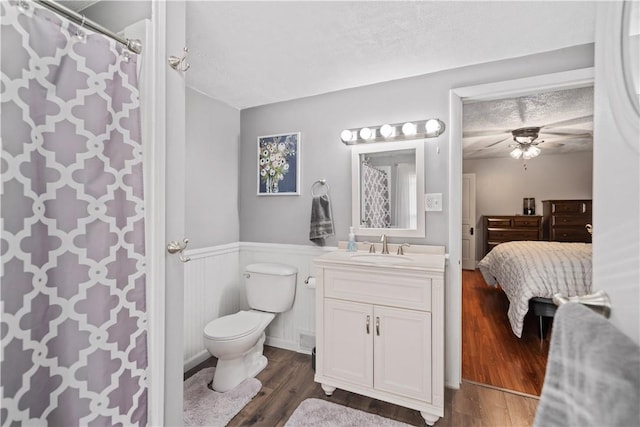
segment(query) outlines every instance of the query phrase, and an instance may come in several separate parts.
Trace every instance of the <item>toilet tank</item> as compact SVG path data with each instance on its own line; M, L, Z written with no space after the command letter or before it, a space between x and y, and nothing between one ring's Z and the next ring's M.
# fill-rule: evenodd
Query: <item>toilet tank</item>
M257 263L248 265L245 267L245 280L247 299L249 306L253 309L269 312L276 313L287 311L292 307L295 295L296 285L297 269L290 265L271 263Z

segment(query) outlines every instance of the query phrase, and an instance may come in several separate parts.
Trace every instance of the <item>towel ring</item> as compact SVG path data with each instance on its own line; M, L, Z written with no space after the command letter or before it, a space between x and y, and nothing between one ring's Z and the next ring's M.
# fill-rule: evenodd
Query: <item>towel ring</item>
M321 179L314 182L311 187L311 196L316 197L324 195L328 195L330 189L329 185L326 181L325 179ZM320 185L320 189L321 188L326 186L326 190L324 194L316 194L315 191L318 187L316 186Z

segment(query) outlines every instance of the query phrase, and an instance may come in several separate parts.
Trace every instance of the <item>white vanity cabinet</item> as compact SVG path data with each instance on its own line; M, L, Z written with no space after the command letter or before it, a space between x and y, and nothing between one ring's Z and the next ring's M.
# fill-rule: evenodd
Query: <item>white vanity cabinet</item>
M316 380L328 396L337 388L350 391L421 411L426 423L432 425L444 412L444 254L443 248L437 247L437 253L403 255L404 259L391 255L387 259L380 255L367 262L366 255L353 258L353 253L339 251L326 254L315 260L316 286Z

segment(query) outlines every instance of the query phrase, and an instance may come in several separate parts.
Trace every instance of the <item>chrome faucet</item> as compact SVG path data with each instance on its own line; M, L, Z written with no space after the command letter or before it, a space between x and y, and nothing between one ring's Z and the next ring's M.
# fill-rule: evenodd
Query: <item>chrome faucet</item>
M387 236L383 234L380 241L382 242L382 249L381 253L384 254L389 254L388 248L387 237Z
M404 255L404 252L403 248L406 247L410 247L410 244L407 243L403 243L399 245L397 249L397 254L400 255Z

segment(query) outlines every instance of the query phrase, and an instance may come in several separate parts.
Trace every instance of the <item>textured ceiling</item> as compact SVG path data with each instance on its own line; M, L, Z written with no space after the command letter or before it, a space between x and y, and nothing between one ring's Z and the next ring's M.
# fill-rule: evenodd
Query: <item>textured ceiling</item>
M593 101L594 92L592 86L536 94L514 98L466 103L463 107L463 154L464 159L481 158L506 157L512 149L510 145L514 144L511 131L523 127L541 127L537 141L543 154L556 154L580 151L593 151Z
M319 2L300 1L280 2L230 2L188 1L187 6L187 43L189 47L191 68L186 76L188 85L239 109L433 72L468 65L547 51L594 41L595 3L571 1L459 2L455 1Z
M188 1L186 5L187 39L191 68L186 74L187 85L240 109L434 72L474 64L521 56L594 42L596 2L566 1L472 1L355 1L283 1ZM510 130L526 126L542 126L540 137L543 154L592 150L593 88L582 88L503 100L476 102L464 106L464 158L508 157L512 142ZM81 10L98 0L84 1L60 1L75 10Z

